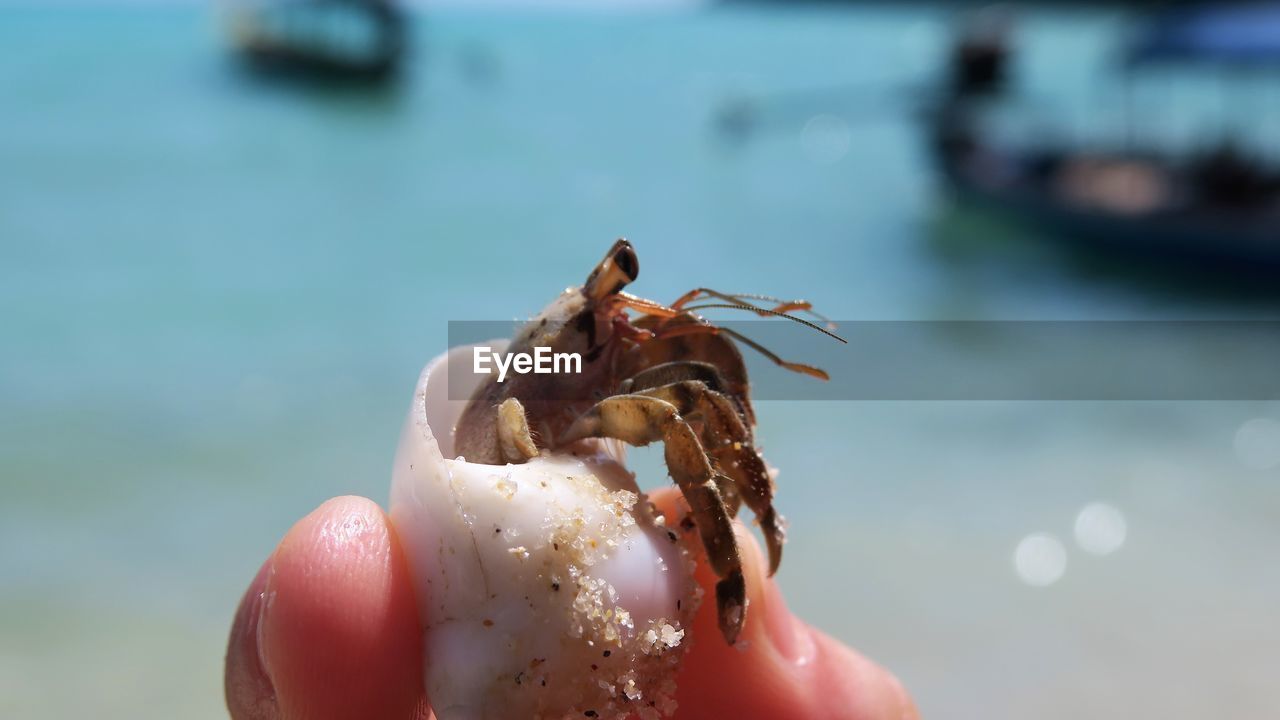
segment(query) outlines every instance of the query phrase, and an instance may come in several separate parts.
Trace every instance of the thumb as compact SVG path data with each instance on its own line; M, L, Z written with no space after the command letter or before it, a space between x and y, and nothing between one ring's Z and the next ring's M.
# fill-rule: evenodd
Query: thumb
M286 535L247 591L233 624L226 657L225 692L231 716L237 720L343 720L347 718L420 718L425 716L420 625L404 555L383 511L370 500L352 497L334 498L297 523Z
M899 681L888 671L794 616L786 606L777 583L768 577L767 563L757 541L739 521L734 524L741 551L749 601L746 621L737 646L727 646L720 633L714 602L704 601L694 617L691 635L695 640L681 670L677 690L678 718L732 717L744 720L790 718L826 718L850 720L918 720L919 712ZM674 527L688 512L688 506L674 489L665 489L650 496ZM707 562L699 562L695 577L708 598L713 598L716 579Z

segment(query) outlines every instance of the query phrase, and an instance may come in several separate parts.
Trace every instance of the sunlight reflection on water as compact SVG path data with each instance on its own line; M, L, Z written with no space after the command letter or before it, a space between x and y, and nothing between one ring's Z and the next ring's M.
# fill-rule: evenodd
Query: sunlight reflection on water
M1097 502L1085 506L1075 518L1074 533L1077 545L1086 552L1097 555L1108 555L1120 549L1124 544L1127 533L1127 526L1125 518L1121 511L1107 503Z
M1014 554L1014 567L1019 578L1028 585L1036 587L1047 587L1059 581L1065 573L1067 562L1066 548L1055 536L1045 533L1036 533L1024 537L1019 543Z
M1270 417L1257 417L1249 420L1241 424L1234 437L1234 447L1236 455L1242 464L1253 469L1266 470L1280 466L1280 422Z

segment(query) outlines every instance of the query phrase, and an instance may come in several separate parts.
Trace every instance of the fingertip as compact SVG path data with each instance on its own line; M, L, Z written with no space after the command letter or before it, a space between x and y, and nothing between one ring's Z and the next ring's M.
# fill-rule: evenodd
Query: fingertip
M895 674L886 670L887 680L887 690L890 701L888 712L897 713L887 717L899 717L905 720L920 720L920 712L913 698L905 686Z
M261 590L246 612L257 614L253 643L262 677L269 686L276 715L246 715L242 717L325 718L416 717L423 705L421 631L405 559L384 512L372 501L356 497L338 497L325 503L290 529L264 568ZM241 663L250 662L247 649L236 649ZM228 701L237 716L228 672Z
M225 699L231 716L240 720L264 720L276 716L274 690L261 663L258 648L258 630L265 584L271 561L267 560L262 566L242 598L232 625L225 661L224 678Z
M819 630L807 628L814 641L816 649L811 679L814 691L813 696L843 710L842 714L832 714L826 716L855 718L869 720L919 720L918 709L902 682L891 672Z
M852 720L919 720L917 709L900 681L885 669L797 618L788 608L777 583L770 577L767 557L752 533L739 522L735 523L749 599L744 627L736 645L728 646L719 632L715 604L704 601L694 618L691 630L693 642L678 679L679 718L730 717L740 718L817 717ZM673 524L688 511L675 490L661 489L649 497ZM695 577L710 598L717 578L700 558Z

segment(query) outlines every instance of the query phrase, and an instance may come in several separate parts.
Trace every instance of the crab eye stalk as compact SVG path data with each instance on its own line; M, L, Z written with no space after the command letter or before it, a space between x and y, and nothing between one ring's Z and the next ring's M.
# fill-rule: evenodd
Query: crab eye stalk
M591 300L597 302L611 295L615 295L637 278L639 270L638 259L632 246L626 239L619 239L614 244L604 258L591 273L584 284L583 291Z
M626 276L628 282L632 282L638 277L639 269L638 258L631 244L625 239L619 239L611 249L609 254L618 270Z

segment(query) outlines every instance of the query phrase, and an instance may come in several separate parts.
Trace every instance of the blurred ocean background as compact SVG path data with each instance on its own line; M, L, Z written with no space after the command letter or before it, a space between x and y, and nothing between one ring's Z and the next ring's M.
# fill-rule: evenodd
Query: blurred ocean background
M1277 317L1278 305L1237 294L1188 292L1067 260L1025 231L951 205L930 171L918 126L897 106L818 108L743 144L716 135L710 119L725 97L846 84L892 89L925 83L944 58L951 9L915 6L682 6L653 11L432 7L413 16L414 55L401 83L379 92L268 84L243 74L227 55L213 9L202 5L0 5L0 718L223 718L221 663L232 612L254 572L289 526L327 497L354 492L386 502L391 456L419 368L444 349L447 320L524 318L583 277L617 235L631 238L642 261L637 294L670 300L694 285L810 298L839 319L1085 319ZM780 581L792 605L807 619L895 670L929 717L965 719L1280 718L1280 402L769 402L760 407L759 439L781 473L778 503L792 525ZM1026 11L1020 31L1019 85L1060 100L1059 125L1082 135L1115 131L1107 52L1126 23L1117 10ZM1190 77L1176 85L1178 107L1221 111L1219 97ZM1171 138L1206 126L1164 120L1148 129Z

